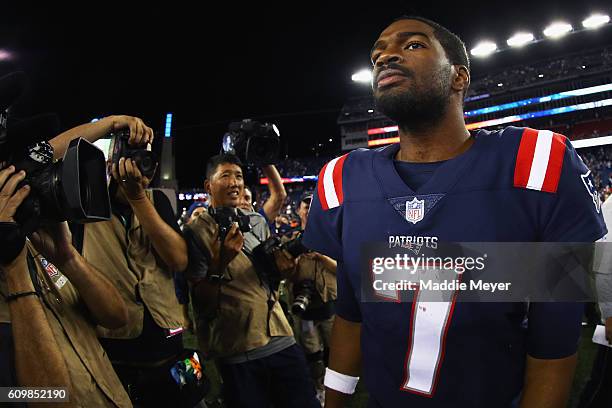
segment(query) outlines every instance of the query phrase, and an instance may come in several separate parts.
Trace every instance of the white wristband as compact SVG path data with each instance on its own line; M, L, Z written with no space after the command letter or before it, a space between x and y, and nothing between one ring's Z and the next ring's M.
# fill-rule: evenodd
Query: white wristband
M326 373L324 379L324 385L329 388L340 392L346 394L354 394L356 386L359 380L359 377L355 377L339 373L326 367Z

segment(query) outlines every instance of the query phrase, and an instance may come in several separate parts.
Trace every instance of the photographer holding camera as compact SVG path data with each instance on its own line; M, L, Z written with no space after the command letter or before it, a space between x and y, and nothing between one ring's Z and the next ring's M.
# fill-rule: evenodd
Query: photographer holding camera
M224 383L225 399L229 407L267 407L271 405L286 407L317 407L314 388L309 377L303 353L295 343L292 331L278 300L277 278L269 279L272 270L288 271L293 269L294 260L283 251L275 251L273 260L274 264L264 270L261 262L255 267L254 254L270 236L269 228L261 215L238 208L243 193L244 183L241 162L237 156L225 153L213 157L207 162L205 188L211 199L211 207L184 229L190 252L188 275L191 284L198 338L202 348L215 358Z
M131 403L96 336L96 324L111 329L123 326L126 321L126 306L117 290L101 272L85 260L72 245L70 232L66 223L48 223L26 237L22 225L16 222L18 213L32 195L32 186L23 183L27 174L23 171L16 172L16 167L2 162L0 170L0 268L0 353L2 386L66 387L71 406L86 407L130 407Z
M262 166L262 170L268 181L268 188L270 195L261 208L257 210L254 209L254 198L251 189L245 185L241 201L238 207L246 211L256 211L264 217L269 225L274 223L274 221L281 211L287 197L287 193L283 184L281 176L275 165L272 164L268 165Z
M288 280L288 290L293 301L291 310L294 317L294 328L300 330L298 338L301 345L304 349L309 367L317 392L317 397L323 405L325 389L323 383L331 333L334 317L334 302L337 296L336 275L337 262L333 259L317 252L307 252L298 257L294 273ZM300 200L297 211L301 221L301 231L305 229L313 193L305 193Z
M187 393L171 376L171 369L177 361L186 358L181 335L184 325L183 310L176 297L173 273L183 273L187 266L187 246L181 234L168 198L162 192L146 190L157 168L157 160L146 149L147 141L152 140L153 132L138 118L120 116L106 118L82 128L79 134L86 134L91 141L107 136L109 131L113 131L108 166L112 176L109 182L112 215L109 221L86 225L75 230L76 241L82 246L83 256L102 271L117 286L127 306L128 312L127 324L119 329L98 328L98 334L119 377L135 405L144 406L172 405L179 406L192 406L203 398L203 388ZM77 133L61 135L56 142L62 146Z

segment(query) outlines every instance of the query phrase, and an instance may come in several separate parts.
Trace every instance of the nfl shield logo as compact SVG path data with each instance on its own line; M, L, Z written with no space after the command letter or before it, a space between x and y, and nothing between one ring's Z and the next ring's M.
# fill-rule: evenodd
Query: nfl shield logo
M412 201L406 201L406 220L414 224L422 220L424 216L424 200L418 200L415 196Z

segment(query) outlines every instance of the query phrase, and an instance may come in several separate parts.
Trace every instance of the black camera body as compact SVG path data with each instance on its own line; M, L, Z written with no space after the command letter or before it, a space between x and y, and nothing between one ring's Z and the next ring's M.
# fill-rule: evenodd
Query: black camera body
M251 231L250 219L248 215L241 215L236 208L228 207L224 207L212 208L212 207L207 210L211 216L216 222L218 224L219 232L219 239L223 242L232 226L234 223L238 223L238 226L241 232L245 233Z
M281 273L276 264L275 252L285 250L295 259L302 254L311 251L302 244L302 233L290 241L283 242L277 237L271 237L253 249L252 259L256 270L261 280L267 283L272 289L276 290L282 279Z
M131 147L128 143L130 134L128 129L124 129L111 134L110 159L112 163L118 166L120 158L123 157L132 159L138 167L142 175L152 180L158 165L158 157L154 152L146 150L144 147Z
M294 238L289 241L284 242L281 247L287 251L295 258L305 253L311 252L311 250L303 245L303 232L299 232Z
M262 123L248 119L245 119L240 122L231 122L228 127L228 132L224 135L222 143L222 152L234 154L239 157L242 162L248 165L260 166L274 164L280 159L281 150L280 139L280 134L277 127L273 124L266 123Z
M102 151L86 140L80 138L72 140L62 160L53 163L53 150L48 142L39 142L30 146L23 152L12 155L10 163L14 165L17 171L26 170L26 177L17 187L27 184L31 186L31 192L18 209L15 215L15 221L20 225L23 232L27 234L35 230L41 225L66 221L78 223L85 223L109 220L111 214L109 197L106 182L105 160Z

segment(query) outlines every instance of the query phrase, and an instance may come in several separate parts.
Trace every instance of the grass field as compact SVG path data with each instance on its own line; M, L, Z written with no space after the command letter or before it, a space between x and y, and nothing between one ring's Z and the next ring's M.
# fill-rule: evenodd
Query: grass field
M598 347L591 342L594 326L583 327L578 356L578 362L571 395L568 407L573 408L577 407L581 392L589 377L596 352ZM216 369L213 363L209 361L204 363L206 372L211 381L212 387L211 391L206 399L209 408L219 408L224 406L218 400L220 392L220 380ZM362 408L367 406L367 392L363 389L362 384L359 384L356 392L352 397L346 407L353 408ZM184 343L186 347L197 348L196 340L194 335L188 332L184 334Z

